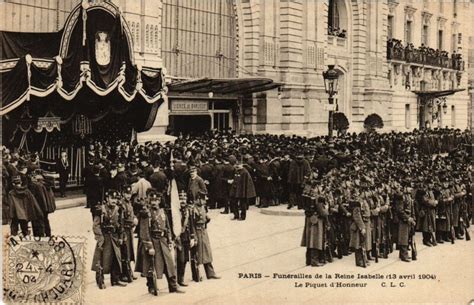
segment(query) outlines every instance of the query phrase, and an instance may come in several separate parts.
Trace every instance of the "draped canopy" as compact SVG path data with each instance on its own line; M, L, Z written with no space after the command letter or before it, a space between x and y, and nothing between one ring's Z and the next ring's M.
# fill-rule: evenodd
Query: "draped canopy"
M79 5L71 12L62 30L54 33L36 33L0 32L1 53L0 58L0 84L1 100L0 115L8 115L7 119L20 116L20 111L13 111L23 105L37 109L36 115L40 117L53 113L63 119L75 112L86 115L91 114L96 115L102 111L119 112L132 120L132 127L139 131L147 130L151 127L166 90L162 69L142 67L134 63L133 44L128 26L116 6L108 1L99 3Z

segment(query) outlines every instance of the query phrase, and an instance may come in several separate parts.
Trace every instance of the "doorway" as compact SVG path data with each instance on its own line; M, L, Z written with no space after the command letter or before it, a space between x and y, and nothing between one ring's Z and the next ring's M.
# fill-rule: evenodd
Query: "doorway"
M169 124L170 128L174 134L178 135L180 133L185 134L189 134L193 135L194 134L198 135L202 134L211 129L211 117L208 115L171 115Z

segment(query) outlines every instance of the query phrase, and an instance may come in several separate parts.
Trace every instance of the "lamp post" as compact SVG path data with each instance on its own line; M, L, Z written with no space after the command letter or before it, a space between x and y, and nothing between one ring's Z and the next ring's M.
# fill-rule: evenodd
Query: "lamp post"
M329 137L332 137L333 133L333 116L334 112L333 108L334 100L333 95L337 94L338 86L338 79L339 75L338 71L334 69L335 65L328 65L328 70L322 72L323 76L325 88L326 93L329 95L328 101L329 103L329 107L328 132Z

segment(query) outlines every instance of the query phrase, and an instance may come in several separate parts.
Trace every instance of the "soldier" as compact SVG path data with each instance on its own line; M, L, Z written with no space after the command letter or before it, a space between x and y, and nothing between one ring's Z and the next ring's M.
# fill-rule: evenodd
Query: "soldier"
M192 211L193 206L187 204L187 195L183 190L179 195L180 204L181 220L181 228L182 228L180 236L176 236L176 246L177 266L177 270L178 284L183 287L188 286L184 280L186 265L189 260L190 262L190 250L196 243L194 228L191 217ZM192 274L193 280L198 281L198 277L196 273L196 269L192 267Z
M272 205L272 197L274 196L273 179L272 174L270 170L270 167L267 162L268 160L265 155L261 155L258 162L255 166L256 184L256 188L260 202L260 208L266 208Z
M173 240L171 228L165 211L161 205L161 201L162 195L155 189L151 188L147 190L147 196L148 206L144 206L139 215L140 219L139 242L140 242L136 267L136 271L147 277L147 285L149 293L154 295L158 295L158 289L156 285L156 279L161 279L165 275L167 279L170 293L185 293L177 287L176 269L171 251L173 247Z
M453 224L455 235L457 239L463 239L462 235L464 234L464 219L462 216L462 211L465 211L465 197L466 193L465 189L465 185L461 183L461 182L457 173L454 178L455 183L452 190L453 191L454 201L452 207L453 215Z
M105 204L96 205L94 208L94 215L93 230L97 243L94 254L92 265L92 271L96 271L96 282L100 289L105 289L104 274L111 274L111 285L123 287L127 285L119 280L122 272L122 264L120 248L123 242L122 237L123 230L120 220L120 210L117 204L120 197L119 193L115 190L109 190L107 195Z
M446 174L442 179L440 186L440 193L438 201L436 220L436 239L438 243L442 243L445 241L450 241L454 243L453 235L451 237L452 217L452 204L454 200L454 196L451 194L451 190L449 184L449 178Z
M121 246L122 264L122 269L121 280L125 282L131 282L137 279L134 275L130 264L132 261L135 262L135 257L133 243L133 231L134 227L138 224L138 219L135 217L132 204L132 190L131 186L123 186L123 197L120 203L122 226L123 226L122 237L123 242Z
M288 209L290 209L297 204L298 209L302 209L302 197L301 199L303 184L305 179L309 178L311 173L311 168L309 162L305 159L302 150L298 154L296 159L291 161L288 174L289 198L289 202Z
M31 221L35 222L43 219L44 216L40 206L34 196L22 181L20 176L17 175L12 178L13 189L8 192L8 201L10 209L10 215L11 219L10 228L10 232L12 236L18 235L18 226L20 226L23 236L26 236L30 234L28 227L28 222Z
M370 209L367 205L364 209L360 201L355 199L356 198L351 198L349 205L352 216L352 223L350 229L350 247L355 250L355 258L356 266L364 268L370 264L367 262L366 253L366 239L368 234L366 229L369 221L370 213ZM354 193L355 195L358 193Z
M305 224L302 237L301 246L306 247L306 265L310 265L314 267L319 267L325 265L325 242L326 234L325 229L328 212L327 206L325 207L325 197L318 197L313 187L309 191L306 187L303 197L305 209Z
M337 244L337 254L340 259L343 256L349 256L349 251L350 229L351 214L349 211L349 204L348 199L343 193L340 189L336 189L334 193L334 197L335 203L338 207L338 211L335 216L335 222L336 226L335 229Z
M201 194L201 198L195 198L190 212L191 226L193 226L192 231L195 237L195 245L190 244L192 260L191 258L192 269L194 273L193 276L194 280L200 281L202 280L199 274L199 266L203 264L207 279L220 279L220 277L216 275L212 263L212 252L209 239L207 232L207 224L211 221L206 211L204 204L205 202L202 197L202 192Z
M255 198L256 194L254 184L252 178L247 170L243 166L242 162L237 162L235 169L235 173L233 179L230 180L231 184L230 195L231 199L232 211L234 214L233 220L246 220L246 212L248 208L248 202L251 198Z
M398 221L398 239L397 243L399 250L399 257L402 261L406 262L410 262L410 258L408 252L409 241L412 230L416 223L415 220L414 207L413 200L411 196L411 189L408 187L406 182L404 182L405 186L404 189L396 189L393 197L393 201Z
M418 201L419 210L418 214L419 220L417 224L417 230L422 231L423 240L423 244L429 247L437 245L437 241L433 234L436 232L436 208L438 204L438 200L435 198L434 191L434 185L431 177L426 177L425 180L426 189L422 189L417 192L416 198Z

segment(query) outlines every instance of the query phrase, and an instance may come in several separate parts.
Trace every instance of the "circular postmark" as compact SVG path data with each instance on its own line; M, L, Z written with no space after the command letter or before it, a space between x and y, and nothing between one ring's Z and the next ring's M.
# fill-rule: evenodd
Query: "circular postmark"
M8 247L6 255L8 264L4 280L4 295L6 299L18 302L54 302L63 301L69 299L75 295L81 295L82 277L82 271L83 269L82 262L76 258L80 252L76 245L70 243L64 237L56 236L45 238L38 238L30 239L10 237L7 243Z

